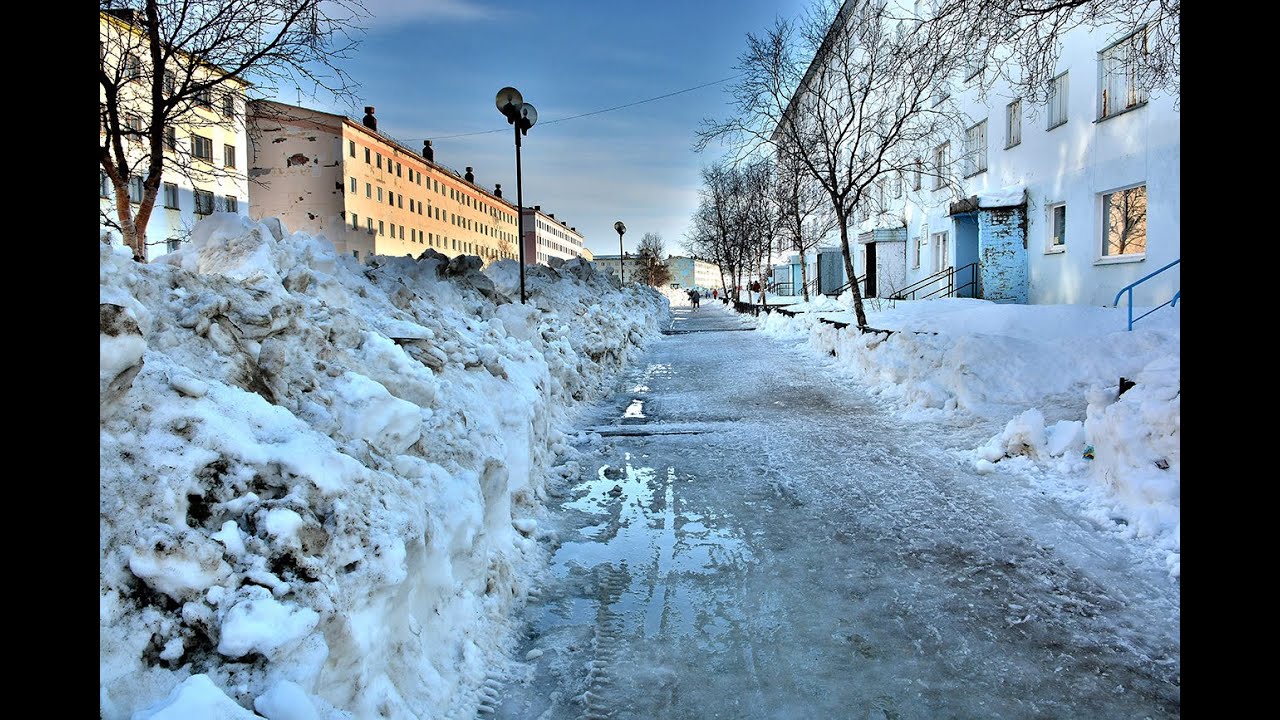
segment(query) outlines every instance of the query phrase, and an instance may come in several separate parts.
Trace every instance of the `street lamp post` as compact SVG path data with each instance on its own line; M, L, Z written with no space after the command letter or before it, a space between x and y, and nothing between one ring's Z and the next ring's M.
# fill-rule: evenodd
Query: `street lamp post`
M626 231L625 225L621 220L614 223L614 230L619 234L619 246L620 250L619 254L620 276L620 281L624 283L625 282L623 261L624 256L623 249L623 236Z
M525 239L523 233L523 211L521 157L521 135L527 135L528 130L537 122L537 112L533 105L524 102L521 93L513 87L503 87L496 96L496 105L498 109L514 127L516 155L519 259L520 271L520 291L522 304L527 303L525 287Z

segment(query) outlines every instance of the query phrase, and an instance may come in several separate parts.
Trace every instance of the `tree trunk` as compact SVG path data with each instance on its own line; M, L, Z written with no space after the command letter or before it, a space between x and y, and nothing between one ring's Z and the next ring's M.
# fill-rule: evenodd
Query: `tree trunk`
M807 271L806 256L803 244L802 242L799 249L799 254L801 269L802 290L804 302L809 302L810 298L807 286Z
M841 246L844 263L850 286L853 296L856 319L859 329L864 330L868 327L860 289L856 280L852 261L848 235L847 216L838 212L838 220L840 227Z

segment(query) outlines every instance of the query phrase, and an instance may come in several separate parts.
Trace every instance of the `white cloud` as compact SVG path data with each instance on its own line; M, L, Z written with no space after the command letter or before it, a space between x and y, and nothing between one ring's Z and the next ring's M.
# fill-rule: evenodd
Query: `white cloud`
M372 17L368 22L373 26L416 21L475 21L491 19L500 15L501 11L473 0L365 0L364 6Z

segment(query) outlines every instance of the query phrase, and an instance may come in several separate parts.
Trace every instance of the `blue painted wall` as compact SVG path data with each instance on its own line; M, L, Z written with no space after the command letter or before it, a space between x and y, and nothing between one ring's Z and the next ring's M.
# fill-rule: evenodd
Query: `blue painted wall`
M978 210L978 247L983 295L986 300L1022 303L1028 303L1028 257L1026 245L1026 223L1025 206L985 209Z

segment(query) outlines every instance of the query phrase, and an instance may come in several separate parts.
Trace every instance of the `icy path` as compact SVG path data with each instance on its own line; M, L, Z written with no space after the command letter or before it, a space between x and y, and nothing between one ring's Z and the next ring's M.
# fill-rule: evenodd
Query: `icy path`
M558 543L539 595L527 608L528 639L500 692L496 717L519 720L574 718L1176 718L1180 711L1179 589L1156 556L1093 526L1031 490L975 475L943 449L938 428L902 425L872 400L805 356L752 331L722 306L709 303L696 312L676 310L673 334L651 347L613 398L587 420L600 441L582 445L582 476L568 485L550 522Z

